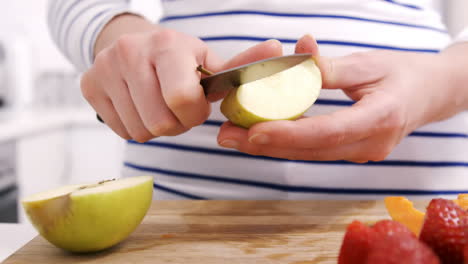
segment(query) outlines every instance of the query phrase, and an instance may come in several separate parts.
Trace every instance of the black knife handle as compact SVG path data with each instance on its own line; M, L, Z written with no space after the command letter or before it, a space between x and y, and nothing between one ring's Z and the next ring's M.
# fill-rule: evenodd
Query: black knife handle
M104 123L105 123L101 117L100 118L99 114L96 114L96 117L99 122Z

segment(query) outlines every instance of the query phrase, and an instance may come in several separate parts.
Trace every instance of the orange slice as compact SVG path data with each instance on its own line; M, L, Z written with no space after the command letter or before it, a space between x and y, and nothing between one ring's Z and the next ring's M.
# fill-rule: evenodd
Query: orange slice
M423 224L425 214L414 207L411 201L404 197L385 197L385 204L388 212L393 220L399 222L407 227L417 236L418 236Z
M418 235L422 227L424 220L425 213L418 210L414 207L411 201L404 197L385 197L385 204L388 212L392 219L399 222L407 227L416 235ZM468 194L459 194L456 200L452 200L458 205L465 210L468 210Z

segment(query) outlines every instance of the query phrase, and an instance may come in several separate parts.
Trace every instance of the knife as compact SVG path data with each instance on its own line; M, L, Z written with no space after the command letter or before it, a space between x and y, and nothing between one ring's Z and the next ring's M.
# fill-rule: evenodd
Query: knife
M207 71L201 66L196 69L210 76L201 79L200 83L202 86L206 95L230 90L244 84L258 80L272 75L299 64L312 57L312 54L307 53L305 54L297 54L270 58L254 62L213 74Z
M201 65L197 67L197 70L208 76L201 79L200 83L204 90L205 95L226 91L240 86L241 85L261 79L272 75L299 64L308 59L312 58L312 54L308 53L298 54L270 58L243 65L223 71L214 74L207 70ZM105 123L98 114L97 118L101 123Z

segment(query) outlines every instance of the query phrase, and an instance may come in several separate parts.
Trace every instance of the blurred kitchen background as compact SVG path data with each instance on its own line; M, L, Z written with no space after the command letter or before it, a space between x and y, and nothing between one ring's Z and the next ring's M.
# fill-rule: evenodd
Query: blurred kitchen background
M46 23L46 8L47 0L18 0L14 1L2 1L0 12L0 223L25 223L25 216L18 204L18 198L63 184L94 181L118 176L121 166L123 141L112 133L109 129L96 121L94 113L81 96L79 86L79 75L58 51L50 38ZM445 6L441 8L451 33L455 35L464 25L468 25L468 0L449 0ZM138 0L133 2L134 9L157 21L159 7L156 0Z
M15 1L2 1L0 12L0 223L22 223L26 221L24 213L20 208L18 202L21 197L57 186L70 183L91 182L102 179L118 177L121 165L123 141L103 125L98 123L92 110L81 96L79 85L79 75L72 66L59 52L50 38L46 22L46 10L47 0L17 0ZM133 5L134 9L156 20L160 10L157 1L134 1Z

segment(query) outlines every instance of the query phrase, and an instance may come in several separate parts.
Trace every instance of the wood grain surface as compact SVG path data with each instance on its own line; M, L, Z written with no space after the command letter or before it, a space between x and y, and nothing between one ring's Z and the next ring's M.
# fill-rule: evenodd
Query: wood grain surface
M354 219L370 224L379 220L389 218L382 201L155 201L142 223L130 237L116 246L103 252L83 255L71 254L58 249L40 237L36 237L4 262L6 264L54 263L121 264L126 263L157 264L162 263L201 264L224 263L261 264L265 263L312 264L335 264L346 226Z

